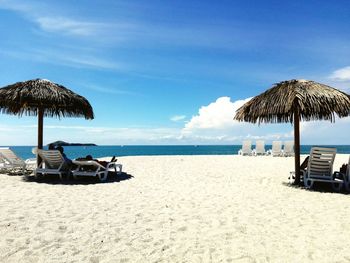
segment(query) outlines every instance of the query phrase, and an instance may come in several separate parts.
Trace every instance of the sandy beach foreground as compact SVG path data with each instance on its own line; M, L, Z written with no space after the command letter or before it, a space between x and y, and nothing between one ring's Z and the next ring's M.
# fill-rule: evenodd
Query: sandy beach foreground
M287 178L293 167L293 158L225 156L148 156L144 157L125 157L119 158L125 172L132 176L130 179L105 183L68 183L24 181L20 176L0 175L0 262L350 262L350 195L306 190L289 186ZM335 170L348 161L348 155L336 155Z

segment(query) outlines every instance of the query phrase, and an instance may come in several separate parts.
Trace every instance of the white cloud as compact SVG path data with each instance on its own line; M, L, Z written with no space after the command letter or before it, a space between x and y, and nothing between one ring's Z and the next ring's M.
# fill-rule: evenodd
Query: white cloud
M184 132L190 132L194 130L205 129L224 129L232 127L239 122L233 120L236 110L251 99L251 98L240 100L233 102L232 103L230 97L220 97L214 102L206 106L202 106L199 110L198 115L192 117L192 119L185 125Z
M194 142L198 144L201 143L213 144L211 143L228 144L239 144L242 140L247 139L255 140L262 139L268 141L276 140L278 139L285 140L290 139L292 135L290 125L280 124L282 125L262 125L260 126L249 123L240 122L233 120L237 109L241 107L244 103L248 102L251 98L244 99L235 101L231 101L231 97L220 97L214 102L200 108L197 115L192 117L182 130L180 139L184 141Z
M180 121L185 119L186 117L186 115L176 115L170 118L170 120L174 122Z
M319 121L301 122L300 129L301 127L301 142L305 144L342 144L349 145L350 143L349 131L350 123L350 117L345 118L336 118L334 123L327 121Z
M261 139L269 143L274 140L293 140L293 125L288 123L284 124L261 124L260 126L241 122L233 121L233 117L237 109L251 98L241 100L233 101L228 97L221 97L214 102L200 108L198 114L191 119L185 126L182 131L182 135L181 140L188 141L194 141L198 143L217 143L238 144L245 139L257 140ZM328 121L305 122L301 122L301 140L302 144L350 144L349 130L350 124L350 117L346 118L337 118L334 124Z
M350 81L350 66L346 66L348 67L341 68L337 70L336 70L331 74L330 78L337 81Z

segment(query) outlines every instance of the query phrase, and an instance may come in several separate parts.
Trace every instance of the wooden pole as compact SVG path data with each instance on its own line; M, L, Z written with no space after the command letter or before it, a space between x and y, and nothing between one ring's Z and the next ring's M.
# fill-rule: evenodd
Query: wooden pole
M37 148L40 149L44 148L43 147L43 110L40 106L38 109L38 144ZM37 165L39 165L41 161L40 157L37 154Z
M299 184L300 182L300 122L299 111L297 107L295 107L294 114L294 141L295 161L295 184Z

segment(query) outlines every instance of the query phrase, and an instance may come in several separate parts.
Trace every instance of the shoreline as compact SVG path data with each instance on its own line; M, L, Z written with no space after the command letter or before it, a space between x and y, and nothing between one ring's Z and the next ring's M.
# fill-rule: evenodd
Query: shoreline
M161 156L165 155L169 156L184 155L194 156L199 155L211 156L218 155L226 156L227 155L236 155L241 148L241 145L233 146L228 145L208 146L168 146L164 146L161 145L157 146L127 146L123 147L119 146L104 146L82 147L77 146L65 147L65 152L69 159L73 159L86 156L91 155L95 158L102 158L106 156ZM33 158L35 157L32 152L32 147L26 146L19 146L17 147L10 147L17 155L23 159ZM337 146L337 152L341 154L350 154L350 146L342 145L344 146ZM310 151L310 146L302 146L301 151L302 154L308 154ZM269 150L271 146L266 146L265 149Z

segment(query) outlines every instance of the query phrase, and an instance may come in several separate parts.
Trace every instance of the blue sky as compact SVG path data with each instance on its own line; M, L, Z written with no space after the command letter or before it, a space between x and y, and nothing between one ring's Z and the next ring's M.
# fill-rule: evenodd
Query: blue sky
M76 118L66 119L45 119L44 144L57 139L70 141L93 142L100 144L239 144L244 138L272 140L277 139L292 140L292 128L291 124L254 126L250 124L238 124L232 120L235 109L248 99L264 91L276 82L296 78L310 79L330 85L350 93L350 1L344 1L192 1L111 1L16 1L0 0L0 31L2 38L0 45L0 86L35 78L45 78L61 84L86 97L92 104L96 117L92 122ZM0 115L0 145L36 145L36 118ZM347 117L331 125L325 122L303 123L302 144L350 144L348 133L350 122Z

